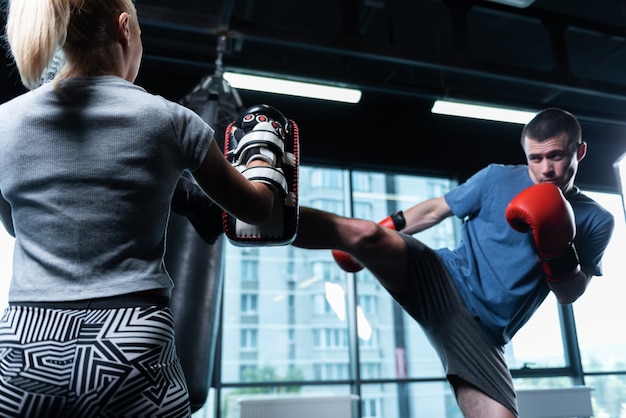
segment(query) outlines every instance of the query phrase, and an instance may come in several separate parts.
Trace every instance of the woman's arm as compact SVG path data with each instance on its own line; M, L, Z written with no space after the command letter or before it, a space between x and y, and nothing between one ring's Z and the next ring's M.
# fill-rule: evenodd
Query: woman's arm
M267 184L248 180L234 167L225 158L215 141L213 141L202 164L193 174L198 183L211 199L226 211L236 218L251 224L260 224L267 220L271 214L274 200L274 191ZM250 164L268 165L260 160L253 160Z

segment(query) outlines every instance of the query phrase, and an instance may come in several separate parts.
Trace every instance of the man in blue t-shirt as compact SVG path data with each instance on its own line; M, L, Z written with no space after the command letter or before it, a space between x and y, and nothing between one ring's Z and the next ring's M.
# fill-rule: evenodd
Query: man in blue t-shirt
M344 217L310 208L300 207L299 231L294 246L312 249L332 249L336 261L344 270L355 272L364 267L371 271L395 299L422 327L440 357L463 414L467 417L518 417L513 379L503 357L503 347L529 319L552 290L560 304L570 304L583 294L592 276L602 276L601 260L613 232L614 217L574 186L578 165L586 154L587 144L582 141L580 124L572 114L561 109L549 108L538 113L523 129L520 142L527 158L527 165L506 165L492 164L479 171L446 195L428 200L392 215L377 224L371 221ZM411 235L431 227L453 215L464 220L461 239L454 249L430 249Z

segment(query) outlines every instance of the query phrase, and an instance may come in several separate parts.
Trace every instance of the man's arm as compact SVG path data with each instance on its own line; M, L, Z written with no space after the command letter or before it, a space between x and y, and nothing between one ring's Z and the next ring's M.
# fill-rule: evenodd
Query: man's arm
M444 197L438 197L424 201L413 206L403 212L406 221L406 225L401 231L408 234L414 234L427 229L439 223L448 217L452 216L453 214Z
M573 242L576 232L576 227L573 209L557 186L547 183L540 183L527 188L514 197L507 207L505 216L512 228L520 232L531 232L539 259L540 264L545 274L547 285L555 294L559 303L564 304L571 304L583 294L592 276L589 270L584 270L581 265Z

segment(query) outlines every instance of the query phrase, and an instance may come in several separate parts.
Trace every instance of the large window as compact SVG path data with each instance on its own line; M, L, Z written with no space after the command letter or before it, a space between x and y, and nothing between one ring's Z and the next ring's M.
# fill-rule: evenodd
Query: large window
M587 291L573 306L582 365L585 376L585 383L593 388L594 408L594 417L626 417L626 336L624 332L624 320L626 316L626 305L623 300L626 293L626 262L624 250L626 246L626 225L619 195L609 195L598 193L587 193L593 198L599 201L615 215L616 227L612 241L605 254L603 266L604 275L593 279Z
M403 417L412 391L422 393L414 399L432 398L433 407L423 407L423 411L450 409L453 417L458 412L447 387L439 361L419 327L399 307L367 270L354 275L343 272L334 262L329 251L302 250L291 247L261 248L258 255L258 325L257 366L272 371L256 383L250 380L250 373L242 375L242 366L249 363L249 357L234 347L244 319L241 315L241 294L249 295L249 289L242 288L237 263L243 258L242 249L227 244L225 255L225 283L221 372L221 384L219 390L220 414L224 417L236 417L236 409L232 408L234 396L248 396L252 393L282 393L286 384L301 394L328 393L337 394L353 392L354 382L361 400L362 417ZM455 186L455 182L447 179L301 167L300 177L300 204L341 214L372 219L381 219L390 213L428 198L440 195ZM420 238L430 245L454 246L461 222L452 218L424 233ZM293 313L289 315L282 304L287 293L294 298ZM397 379L414 379L424 385L386 383ZM351 184L354 188L352 193L346 187ZM208 414L200 410L196 415Z
M400 308L367 270L354 274L345 273L336 266L329 251L278 247L260 248L258 254L258 340L256 366L267 373L242 377L240 371L251 359L234 346L244 320L240 312L241 294L251 292L242 288L237 266L242 249L226 243L225 254L225 282L221 371L220 383L214 391L214 400L193 416L212 418L217 410L220 418L236 418L236 398L253 396L279 396L288 393L303 395L352 393L359 395L358 417L412 418L425 417L461 417L437 356L418 325ZM626 267L619 253L619 240L626 238L619 196L591 193L615 214L618 226L615 239L605 257L605 276L594 279L588 292L572 309L559 306L551 294L531 320L505 348L505 354L519 388L566 386L584 383L593 387L594 404L599 416L617 416L614 411L626 400L626 396L615 396L626 388L626 376L622 376L626 362L626 337L620 331L619 323L626 313L626 307L619 299L621 282L619 271ZM451 179L307 167L302 167L300 175L300 204L332 211L341 214L377 220L420 201L443 194L457 185ZM452 218L418 235L421 240L433 247L454 246L458 239L460 220ZM575 311L583 367L572 363L572 333L562 314ZM285 305L286 295L293 297L291 309Z

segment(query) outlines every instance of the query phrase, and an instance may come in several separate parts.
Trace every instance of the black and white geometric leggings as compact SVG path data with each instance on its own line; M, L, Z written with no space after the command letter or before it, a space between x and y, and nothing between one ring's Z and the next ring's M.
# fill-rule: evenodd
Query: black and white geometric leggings
M63 309L12 305L5 310L0 322L0 417L38 418L145 417L189 418L190 414L189 395L175 346L172 316L169 307L146 306L99 309Z

